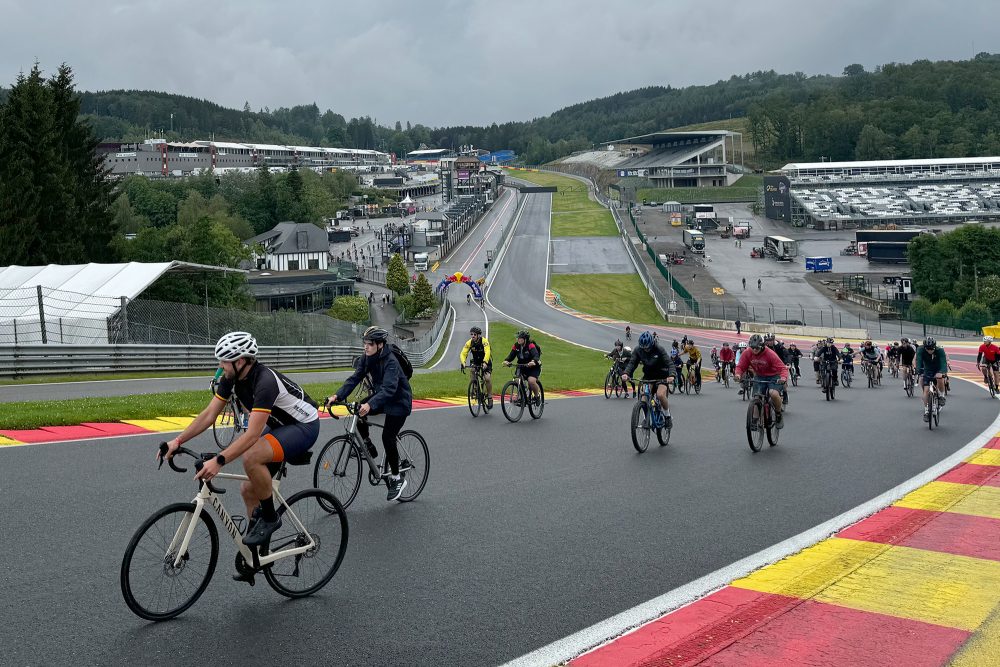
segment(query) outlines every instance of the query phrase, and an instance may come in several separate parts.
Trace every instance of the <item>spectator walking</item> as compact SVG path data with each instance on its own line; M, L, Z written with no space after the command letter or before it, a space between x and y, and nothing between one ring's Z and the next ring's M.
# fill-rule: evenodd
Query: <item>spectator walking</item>
M758 290L761 290L762 288L762 282L760 278L759 277L757 282Z
M734 322L737 334L740 335L741 333L741 328L742 322L738 319L737 318Z
M744 291L746 290L746 281L745 276L742 280L742 283Z

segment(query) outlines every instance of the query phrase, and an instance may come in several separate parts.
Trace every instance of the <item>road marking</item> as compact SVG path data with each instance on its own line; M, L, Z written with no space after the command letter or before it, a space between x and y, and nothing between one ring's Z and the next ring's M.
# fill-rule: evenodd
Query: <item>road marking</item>
M971 631L981 624L1000 600L1000 563L971 557L834 537L732 583L733 587L818 601L850 608L937 624Z
M835 533L891 505L913 491L931 482L966 459L990 441L1000 428L1000 414L986 430L963 447L937 464L871 500L801 533L634 607L507 663L511 667L546 667L564 662L590 649L704 597L711 592L722 588L731 582L812 546ZM981 385L974 385L985 391Z
M895 504L900 507L965 514L1000 519L1000 488L987 486L979 487L963 484L934 481L912 492Z

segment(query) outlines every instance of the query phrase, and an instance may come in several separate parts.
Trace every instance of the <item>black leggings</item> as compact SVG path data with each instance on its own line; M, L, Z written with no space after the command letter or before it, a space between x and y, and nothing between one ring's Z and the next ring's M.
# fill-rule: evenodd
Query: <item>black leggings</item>
M399 457L397 443L397 438L407 418L405 415L385 415L384 427L382 430L382 443L386 453L386 459L393 475L399 475ZM368 440L370 435L370 428L368 424L363 421L359 420L357 427L359 433L364 440Z

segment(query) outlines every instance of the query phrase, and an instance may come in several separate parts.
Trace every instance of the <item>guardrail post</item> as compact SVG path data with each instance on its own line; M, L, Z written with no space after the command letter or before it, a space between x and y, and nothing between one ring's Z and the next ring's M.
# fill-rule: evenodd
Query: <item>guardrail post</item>
M45 319L44 314L44 307L42 289L41 284L36 286L37 293L38 309L42 343L47 345L47 336Z
M121 310L123 322L123 326L124 342L126 343L130 342L130 336L128 314L128 310L127 308L128 300L126 296L120 296L121 304Z

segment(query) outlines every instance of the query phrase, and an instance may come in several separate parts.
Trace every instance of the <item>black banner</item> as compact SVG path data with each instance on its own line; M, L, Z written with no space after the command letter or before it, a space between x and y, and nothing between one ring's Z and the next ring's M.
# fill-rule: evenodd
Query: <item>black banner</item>
M791 200L789 179L785 176L764 176L764 212L767 219L791 221Z

